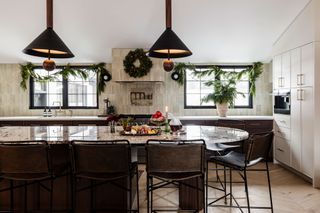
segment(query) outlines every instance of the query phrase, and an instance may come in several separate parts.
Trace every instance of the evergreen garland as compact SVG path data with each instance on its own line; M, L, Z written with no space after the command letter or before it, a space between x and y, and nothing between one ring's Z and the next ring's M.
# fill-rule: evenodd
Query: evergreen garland
M174 70L174 72L175 72L179 73L181 77L177 81L178 84L183 85L185 81L186 70L188 69L193 71L193 75L200 77L209 76L224 76L228 79L229 78L234 78L237 82L241 79L243 75L248 74L248 76L250 84L250 94L255 95L256 93L256 80L259 78L263 71L263 63L259 62L255 62L252 66L248 66L248 68L240 72L236 72L224 71L218 66L214 65L209 66L205 71L197 71L195 65L188 63L176 63Z
M68 79L69 76L75 76L83 78L81 79L86 79L88 78L88 74L86 70L81 68L76 67L73 67L69 64L65 65L67 66L62 67L62 70L51 74L47 76L41 76L33 70L37 67L30 62L25 65L20 65L20 71L21 77L22 79L20 83L20 87L25 90L27 89L27 82L30 77L32 77L35 81L42 82L48 82L50 81L57 80L60 75L64 78L62 79ZM104 91L106 84L106 83L103 78L104 75L107 75L111 76L109 72L105 67L105 63L101 63L97 64L89 65L87 69L91 70L97 73L98 82L97 91L99 95Z
M148 74L150 71L153 65L152 61L149 58L146 54L143 49L137 49L133 51L131 51L129 52L123 61L124 70L130 77L139 78L144 76ZM138 60L140 64L137 68L134 63Z

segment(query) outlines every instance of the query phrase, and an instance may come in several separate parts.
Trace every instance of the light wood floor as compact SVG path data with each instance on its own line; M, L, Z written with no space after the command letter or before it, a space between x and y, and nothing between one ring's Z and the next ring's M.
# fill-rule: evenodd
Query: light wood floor
M274 213L320 213L320 190L313 188L311 184L305 181L296 175L278 165L270 164L270 171L274 209ZM249 180L249 189L250 201L252 205L257 205L264 206L269 205L268 189L266 184L267 180L265 173L261 172L251 172L248 174ZM178 205L178 194L176 189L162 189L154 193L154 206L173 206ZM140 203L140 212L143 213L147 212L146 208L147 204L146 199L146 173L145 171L139 181ZM245 198L244 187L240 184L236 184L233 188L235 196L240 204L245 204ZM237 209L219 208L209 208L208 213L226 213L241 212ZM209 197L219 196L222 193L215 190L209 190ZM268 210L253 210L250 212L271 212ZM232 175L236 180L240 180L237 174ZM140 166L139 169L144 169L144 166ZM210 176L214 178L211 174Z

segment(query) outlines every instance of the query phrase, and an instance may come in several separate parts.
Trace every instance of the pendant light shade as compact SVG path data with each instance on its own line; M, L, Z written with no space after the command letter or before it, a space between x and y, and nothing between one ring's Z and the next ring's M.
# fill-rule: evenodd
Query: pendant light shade
M55 32L53 29L53 0L47 0L47 27L45 31L44 31L24 49L23 53L30 55L41 57L45 57L48 59L43 62L43 68L48 71L54 70L56 66L55 63L51 58L70 58L74 57L73 53L69 49L62 40Z
M40 57L53 58L69 58L74 57L73 53L70 50L65 44L62 40L55 32L51 27L49 27L44 31L33 41L22 51L26 54Z
M166 29L150 49L147 55L150 57L160 58L164 58L168 59L164 61L163 66L163 67L165 71L169 72L174 69L174 62L170 59L173 58L179 58L186 57L192 55L192 53L172 29L172 1L170 0L165 0L166 2Z
M167 28L155 43L150 49L148 55L148 56L158 58L168 58L177 58L186 57L192 55L192 53L182 41L171 28Z

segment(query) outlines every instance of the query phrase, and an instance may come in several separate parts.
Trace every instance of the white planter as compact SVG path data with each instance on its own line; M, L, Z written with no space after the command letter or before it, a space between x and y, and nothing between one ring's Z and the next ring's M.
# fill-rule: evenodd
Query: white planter
M226 116L228 109L228 103L224 103L220 104L218 103L216 104L217 110L217 112L220 117L226 117Z

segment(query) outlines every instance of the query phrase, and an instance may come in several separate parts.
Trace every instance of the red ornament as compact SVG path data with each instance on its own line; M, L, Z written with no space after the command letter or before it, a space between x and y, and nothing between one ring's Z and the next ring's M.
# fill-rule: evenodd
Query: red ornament
M167 72L169 72L173 70L174 66L174 62L172 60L168 59L166 60L164 60L163 65L164 70Z
M48 71L53 71L56 67L55 62L53 60L47 59L43 62L43 68Z

